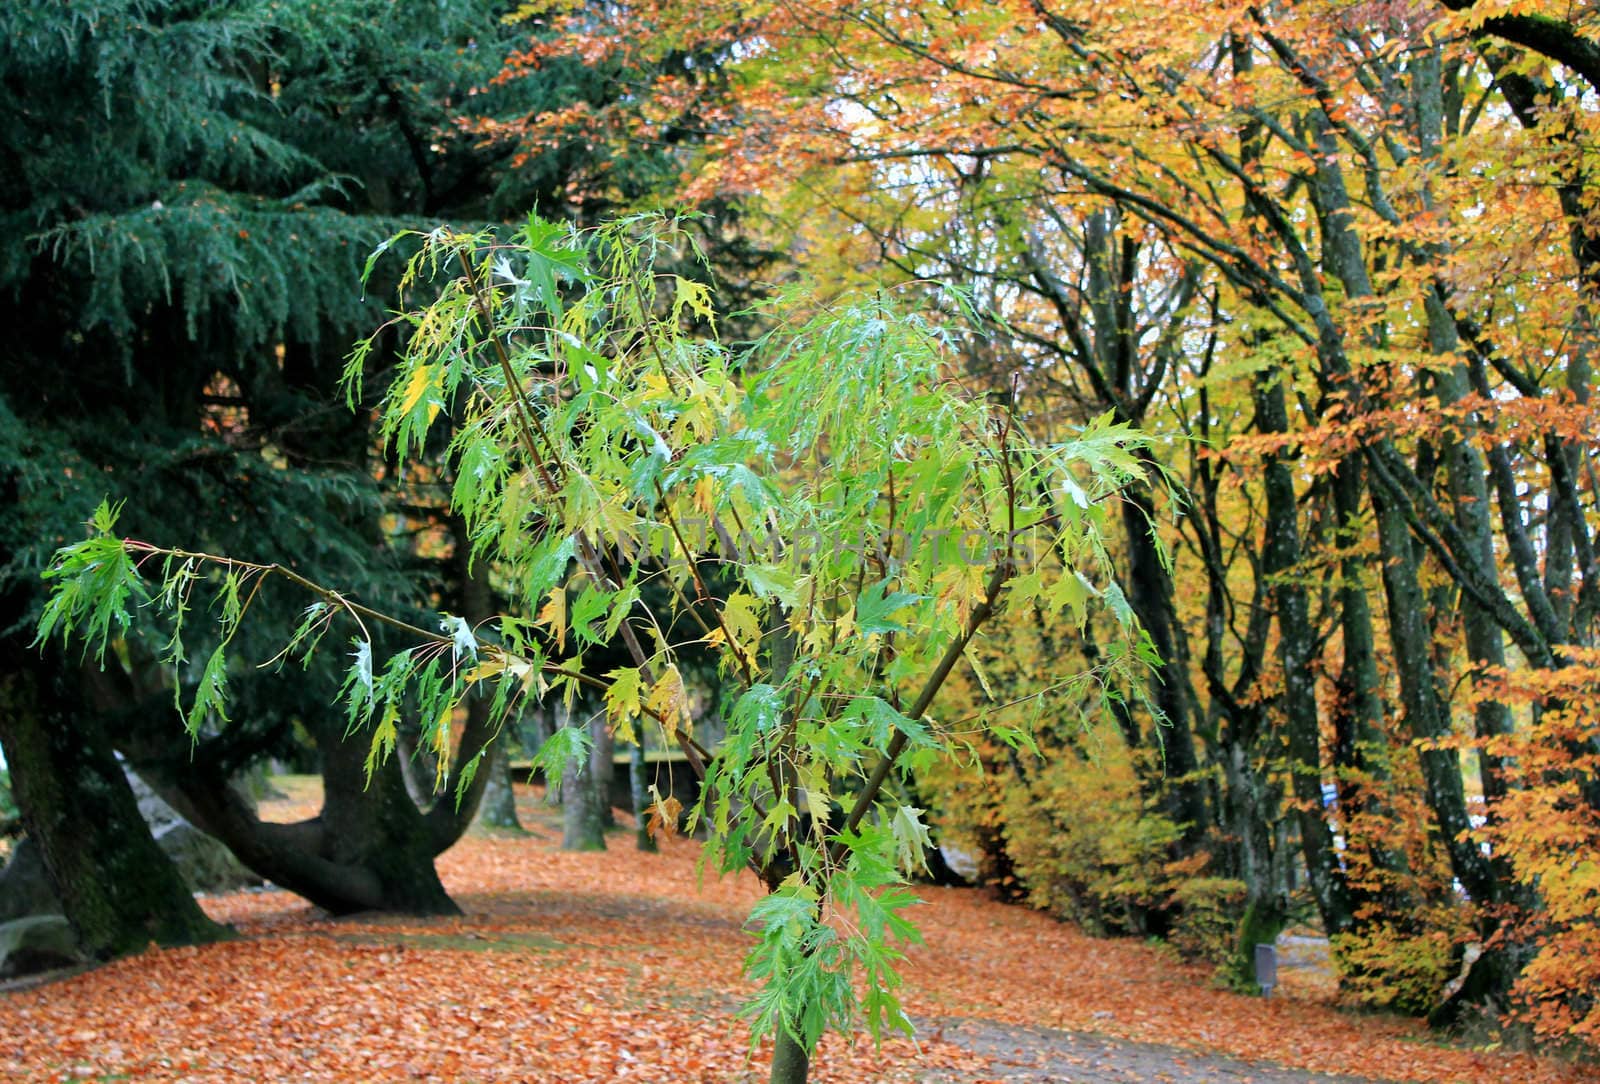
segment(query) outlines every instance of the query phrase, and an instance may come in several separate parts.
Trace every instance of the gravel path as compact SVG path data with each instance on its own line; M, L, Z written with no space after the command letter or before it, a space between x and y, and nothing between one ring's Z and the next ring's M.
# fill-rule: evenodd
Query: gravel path
M1025 1028L979 1020L945 1021L942 1038L991 1059L992 1073L978 1076L930 1075L924 1084L1025 1084L1239 1084L1370 1084L1370 1078L1318 1074L1263 1062L1251 1062L1155 1044L1132 1042L1044 1028Z

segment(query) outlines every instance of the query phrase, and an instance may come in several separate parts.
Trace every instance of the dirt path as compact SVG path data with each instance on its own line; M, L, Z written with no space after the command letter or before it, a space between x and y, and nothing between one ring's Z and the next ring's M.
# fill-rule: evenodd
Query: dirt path
M1176 1084L1356 1084L1372 1078L1318 1074L1264 1062L1245 1061L1155 1044L1124 1041L1045 1028L1011 1026L973 1019L947 1022L935 1032L945 1040L988 1060L991 1072L981 1075L936 1073L924 1077L924 1084L977 1084L981 1081L1020 1084L1146 1084L1157 1082Z

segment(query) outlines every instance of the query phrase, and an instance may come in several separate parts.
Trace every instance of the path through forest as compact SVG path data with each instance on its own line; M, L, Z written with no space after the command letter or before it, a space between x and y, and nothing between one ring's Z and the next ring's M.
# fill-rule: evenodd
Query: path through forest
M466 915L429 921L375 915L335 921L284 892L239 893L204 900L207 911L239 928L239 940L202 948L149 952L52 983L0 995L0 1080L117 1079L224 1082L277 1080L604 1081L755 1081L763 1078L732 1012L748 991L739 965L752 940L741 924L758 887L751 876L697 877L698 845L671 839L659 855L639 854L622 834L605 854L563 854L552 812L525 790L518 805L533 835L471 836L441 858L441 873ZM918 1040L892 1039L879 1050L827 1039L817 1059L817 1081L943 1084L1038 1081L1286 1084L1305 1080L1579 1081L1580 1071L1553 1061L1442 1045L1414 1021L1334 1013L1322 987L1292 985L1270 1001L1226 993L1155 945L1092 939L1034 912L994 903L975 890L931 889L918 915L929 943L911 949L905 970L907 1007L919 1026ZM314 809L310 794L273 810L282 819Z

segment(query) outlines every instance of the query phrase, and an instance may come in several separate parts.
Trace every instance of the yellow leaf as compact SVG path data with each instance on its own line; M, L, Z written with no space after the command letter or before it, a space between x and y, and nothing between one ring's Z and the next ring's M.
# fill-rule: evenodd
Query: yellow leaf
M623 728L640 711L641 673L637 668L618 668L606 674L609 684L605 692L605 702L613 728ZM631 726L627 727L626 735L631 735Z
M463 675L463 680L469 684L480 682L496 675L506 669L506 660L502 657L484 660Z
M436 365L421 365L414 369L407 384L401 405L401 413L410 413L430 390ZM440 408L437 403L429 403L428 420L430 424L436 418Z
M557 651L564 651L567 622L566 595L564 587L556 587L551 591L547 601L536 616L535 623L546 626L557 637Z
M670 835L675 834L678 829L683 804L674 796L669 795L664 798L660 795L655 785L652 784L649 789L652 800L649 810L647 822L647 830L652 839L657 838L663 833Z
M675 664L669 664L661 677L652 688L646 701L646 706L657 715L669 741L675 740L680 729L685 733L690 732L692 725L688 695L680 672Z
M701 477L696 483L693 493L692 502L696 510L704 515L710 515L715 512L716 502L716 489L714 480L708 475Z
M761 626L756 609L759 604L754 596L742 593L736 593L729 596L723 609L722 623L732 641L730 645L747 664L754 665L762 634Z

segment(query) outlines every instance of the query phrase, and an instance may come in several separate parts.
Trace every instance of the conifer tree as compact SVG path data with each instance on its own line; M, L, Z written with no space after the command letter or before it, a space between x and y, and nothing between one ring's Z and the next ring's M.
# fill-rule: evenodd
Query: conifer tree
M424 506L404 522L427 525L443 506L426 498L427 478L397 476L374 450L365 413L350 414L336 385L350 342L381 320L382 279L362 291L362 260L400 225L444 215L479 220L566 188L557 168L506 170L511 151L452 124L452 111L501 66L508 33L492 5L344 1L315 5L106 0L68 6L31 0L1 10L0 215L9 239L0 254L0 303L9 330L0 352L0 631L16 704L38 704L49 689L68 698L51 711L10 710L1 739L8 750L28 750L65 725L89 762L112 765L112 741L193 821L222 839L255 870L335 911L380 907L451 910L431 862L470 822L477 791L422 811L407 797L397 762L365 784L362 749L344 745L344 722L327 712L332 675L314 666L305 681L266 680L248 663L232 674L232 725L201 719L191 746L171 706L207 680L208 643L163 667L164 641L136 617L103 671L72 656L41 655L28 644L40 603L37 575L52 548L79 535L96 501L113 490L125 501L123 524L132 531L282 563L401 613L466 590L446 559L422 567L385 517L405 502ZM263 825L229 779L255 758L294 752L297 731L315 740L328 798L321 818L299 825ZM20 795L59 798L27 812L35 833L52 823L92 854L128 853L138 842L109 834L122 820L80 823L74 797L83 786L122 786L106 771L49 789L17 783ZM263 633L291 627L305 601L267 591L253 602L259 621L235 643L241 661L268 659ZM475 112L522 108L568 84L528 81L471 95ZM467 733L468 756L489 737L481 724Z

